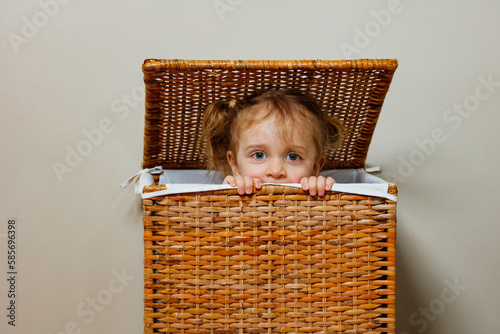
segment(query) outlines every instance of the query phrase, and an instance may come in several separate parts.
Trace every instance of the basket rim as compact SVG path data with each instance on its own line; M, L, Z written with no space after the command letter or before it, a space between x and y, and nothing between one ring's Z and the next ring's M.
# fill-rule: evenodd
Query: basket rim
M211 190L201 191L193 193L193 192L178 193L166 195L160 195L153 197L148 197L148 199L165 197L188 196L205 195L216 195L239 196L243 198L254 196L271 195L276 194L277 196L296 195L302 195L307 196L308 192L301 189L301 188L284 185L265 184L259 189L254 189L251 194L239 195L237 189ZM351 198L355 197L364 198L383 198L377 196L358 194L347 193L342 191L332 191L325 191L325 195L329 195L332 196L338 194L343 194ZM150 193L162 191L167 189L166 185L162 184L153 184L144 186L143 193ZM398 189L396 184L392 183L388 183L387 193L394 196L398 197ZM395 202L387 197L383 199L393 202ZM320 198L323 196L312 196L315 198Z
M396 70L400 62L396 59L383 58L371 59L366 58L343 60L325 60L321 59L311 60L199 60L177 59L168 59L150 58L144 60L142 67L144 72L155 72L160 71L166 68L181 70L221 69L281 69L285 70L292 69L306 69L310 70L321 69L330 69L347 70L356 68L366 70L375 69Z

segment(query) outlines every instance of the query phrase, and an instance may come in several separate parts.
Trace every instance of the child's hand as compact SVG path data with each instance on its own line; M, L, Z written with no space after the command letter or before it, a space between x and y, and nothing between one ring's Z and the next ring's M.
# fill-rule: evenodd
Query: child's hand
M252 178L248 176L243 177L239 175L235 176L230 175L225 177L223 184L228 184L234 187L238 187L238 194L242 195L247 194L251 194L254 188L259 190L262 186L262 181L257 178Z
M331 176L326 178L322 176L315 177L314 175L310 177L303 177L300 181L301 186L304 191L309 191L309 194L314 196L316 195L323 196L326 191L330 191L335 181Z

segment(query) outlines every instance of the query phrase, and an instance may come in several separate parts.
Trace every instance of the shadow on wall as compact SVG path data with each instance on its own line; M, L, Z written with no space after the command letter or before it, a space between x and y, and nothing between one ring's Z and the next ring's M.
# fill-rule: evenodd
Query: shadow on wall
M438 274L431 271L432 265L425 265L425 263L430 263L433 259L423 257L419 250L418 240L412 235L404 234L408 230L400 227L405 225L405 217L398 217L397 255L396 274L396 282L397 334L431 333L435 333L432 329L434 323L438 321L441 315L445 313L450 304L456 302L467 287L458 277L447 277L443 278ZM430 282L438 288L430 290L435 291L435 295L430 299L420 293L420 290L426 283L419 281L423 276L427 282ZM425 272L415 276L416 266L418 261L418 268L425 268Z

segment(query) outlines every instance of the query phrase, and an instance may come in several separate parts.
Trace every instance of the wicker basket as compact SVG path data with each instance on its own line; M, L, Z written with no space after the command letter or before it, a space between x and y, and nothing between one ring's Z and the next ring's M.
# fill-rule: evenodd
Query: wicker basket
M296 188L268 185L250 195L240 196L234 189L158 196L144 199L145 289L144 333L395 333L395 272L396 202L385 198L330 191L323 197L313 197ZM397 64L395 60L320 61L216 61L146 60L143 66L146 88L145 142L143 168L160 167L174 169L203 168L205 163L200 152L200 129L203 112L208 104L220 99L239 98L256 89L292 87L306 90L344 123L348 133L340 150L328 152L326 168L359 168L363 166L378 116ZM157 184L145 187L144 192L158 191L166 186ZM396 185L389 185L389 193L397 195Z

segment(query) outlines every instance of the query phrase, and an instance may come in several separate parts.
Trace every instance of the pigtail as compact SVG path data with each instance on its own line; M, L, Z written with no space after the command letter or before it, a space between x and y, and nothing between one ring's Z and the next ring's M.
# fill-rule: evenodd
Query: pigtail
M227 153L230 149L231 139L231 124L237 112L238 104L236 100L232 100L230 101L220 101L213 103L206 109L203 121L202 142L205 141L205 147L204 151L207 161L207 168L210 170L216 170L221 172L225 175L231 175L231 169L227 161Z

